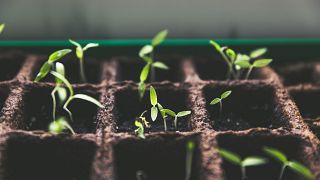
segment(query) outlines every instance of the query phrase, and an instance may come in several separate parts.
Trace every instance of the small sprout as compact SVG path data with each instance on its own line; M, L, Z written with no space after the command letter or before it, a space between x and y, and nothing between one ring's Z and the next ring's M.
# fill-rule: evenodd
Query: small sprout
M221 117L222 115L222 100L230 96L232 92L230 89L229 91L225 91L225 92L221 94L220 98L216 98L211 101L210 104L210 105L214 105L218 103L219 103L220 108L219 109L219 113Z
M174 125L176 130L177 128L177 121L179 117L183 117L188 115L191 114L191 111L183 111L176 113L173 111L169 109L162 109L161 111L165 113L166 114L170 115L170 116L174 117Z
M5 24L0 24L0 35L2 33L5 27Z
M86 81L87 83L86 75L85 77L84 62L84 52L90 48L97 47L100 45L96 43L90 43L88 44L84 47L83 47L77 42L70 39L69 38L69 42L76 46L76 55L79 60L80 64L80 76L81 82L85 83Z
M165 112L163 112L163 108L164 109L162 105L159 103L158 102L158 107L160 111L160 113L163 119L164 126L164 130L167 131L167 127L166 120L167 116Z
M283 176L286 167L288 167L292 169L292 170L300 174L306 178L312 180L316 179L315 178L311 171L306 167L300 163L295 161L289 161L285 154L278 150L270 147L264 147L263 149L265 153L266 153L273 158L277 160L281 163L282 163L282 166L279 178L279 180L281 180Z
M241 168L242 178L240 179L244 180L246 177L246 175L245 168L249 166L257 166L265 164L268 162L267 159L261 157L255 156L250 156L243 159L237 154L233 152L229 151L225 149L220 148L219 150L218 148L218 153L225 159L231 163L240 167Z
M191 176L192 168L193 155L195 146L195 143L193 141L189 140L186 145L186 171L185 180L190 180Z
M136 179L139 180L147 180L148 178L147 174L144 172L144 171L140 170L136 172Z
M152 106L151 109L151 117L152 121L155 121L157 117L158 113L158 108L156 107L158 103L157 96L157 94L153 86L151 86L150 89L150 102Z
M144 95L145 90L146 86L145 87L145 82L148 78L149 74L151 74L151 81L152 83L155 79L155 68L166 70L170 69L167 65L162 62L158 61L154 61L153 56L154 49L164 41L168 33L167 29L160 32L152 39L151 44L143 46L139 52L139 57L146 63L142 70L141 71L140 75L139 90L139 95L141 99Z
M135 121L135 125L137 128L135 131L135 132L139 138L144 139L145 139L144 132L144 127L148 128L150 127L149 123L144 116L144 114L148 111L144 111Z
M272 61L272 59L257 59L259 60L255 60L252 64L248 61L244 60L239 60L234 63L244 69L249 69L246 74L245 79L248 79L253 68L261 68L269 65Z
M34 82L38 82L46 76L51 70L54 63L55 62L59 60L63 57L73 51L69 49L62 49L64 50L60 50L56 51L49 56L48 60L44 63L40 69L40 71L37 75L34 81Z
M54 134L59 134L68 129L73 134L75 134L74 130L72 128L68 123L64 117L61 117L57 119L50 123L49 128L49 132L53 133Z

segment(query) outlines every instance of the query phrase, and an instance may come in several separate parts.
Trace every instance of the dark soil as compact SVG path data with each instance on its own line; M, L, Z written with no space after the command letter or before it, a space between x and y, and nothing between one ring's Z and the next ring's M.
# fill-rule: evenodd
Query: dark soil
M9 92L10 91L6 88L4 88L0 87L0 110L1 110L8 96ZM1 112L0 114L1 116Z
M14 55L10 56L10 55L6 56L0 56L0 81L6 81L14 79L15 77L18 73L21 68L22 65L24 61L23 57L18 56Z
M145 132L164 131L164 126L162 117L159 112L157 119L152 123L151 117L150 110L152 106L150 103L150 98L149 91L147 90L143 99L141 101L138 94L138 92L136 89L129 88L118 91L115 95L116 98L115 103L116 110L114 111L116 119L117 132L133 132L136 128L134 125L134 121L143 111L148 110L145 117L150 123L151 127L146 129L145 128ZM189 110L187 100L187 91L180 89L157 89L158 101L164 108L168 108L176 112L185 110ZM190 116L186 116L178 119L178 131L189 131L190 129L189 120L190 122ZM176 131L173 122L173 118L168 117L166 121L167 123L167 127L169 131Z
M177 139L169 138L163 137L165 138L155 138L151 140L143 141L134 139L130 139L117 143L114 147L114 153L116 174L117 180L123 180L136 179L136 171L143 171L147 175L147 179L154 180L185 180L186 148L186 139ZM197 143L193 155L192 167L191 180L198 180L200 175L199 172L200 159L199 155L200 155L198 144Z

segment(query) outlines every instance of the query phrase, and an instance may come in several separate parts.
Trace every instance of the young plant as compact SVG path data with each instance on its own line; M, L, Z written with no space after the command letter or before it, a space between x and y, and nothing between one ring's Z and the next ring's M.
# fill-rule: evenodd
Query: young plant
M5 24L0 24L0 35L2 33L5 27Z
M83 47L77 42L70 39L69 38L69 42L76 46L76 55L79 61L80 65L80 78L81 82L86 83L87 81L85 74L84 65L84 52L90 48L97 47L100 45L96 43L90 43Z
M192 113L190 112L192 111L183 111L176 113L173 111L169 109L162 109L161 112L165 112L164 113L169 115L173 117L174 119L174 125L176 130L177 128L177 122L178 118L186 116Z
M149 75L149 71L151 75L150 81L153 82L155 81L155 68L166 70L170 69L167 65L162 62L158 61L154 61L153 53L155 48L162 43L165 39L168 33L167 29L162 31L160 32L152 39L151 44L146 45L142 47L139 53L139 57L146 63L143 68L140 74L139 91L140 98L144 97L145 87L145 82Z
M249 55L238 53L237 53L233 50L225 46L226 47L221 47L219 44L214 41L210 40L210 44L219 52L226 63L228 67L227 78L228 79L239 79L243 76L242 75L244 69L248 69L245 76L245 79L248 79L254 67L255 68L259 68L264 67L268 65L272 62L272 59L257 59L262 56L267 52L267 48L260 48L252 51ZM254 62L250 61L254 60Z
M89 96L84 94L75 94L72 86L68 80L65 77L58 73L54 71L51 71L50 74L54 76L56 78L62 81L66 86L69 91L69 96L64 105L63 104L63 109L68 113L71 121L73 121L73 119L72 112L68 109L68 105L70 104L72 100L77 99L81 99L92 103L96 105L101 108L103 108L103 105L98 101L92 97Z
M246 173L245 168L249 166L257 166L265 164L268 162L267 159L261 157L255 156L250 156L243 159L237 154L233 152L229 151L225 149L220 148L219 150L218 148L218 153L225 159L231 163L240 167L241 169L242 178L240 179L244 180L246 177Z
M147 111L144 111L135 121L135 125L137 128L135 131L135 132L139 138L144 139L145 139L144 133L144 129L145 127L148 128L150 127L149 123L146 119L144 115Z
M267 152L267 154L281 163L282 163L282 167L280 173L279 180L281 180L283 176L284 172L286 168L287 167L300 174L306 178L312 180L316 179L315 178L311 171L306 167L300 163L296 161L289 161L285 154L278 150L270 147L264 147L263 149L266 154Z
M157 107L158 103L157 94L153 86L150 86L150 102L152 106L151 109L151 117L152 121L155 121L157 117L158 113L158 109Z
M49 132L53 133L54 134L59 134L68 129L72 134L75 134L74 130L72 128L68 123L64 117L61 117L56 120L50 123L49 128Z
M229 91L225 91L225 92L221 94L220 98L216 98L211 101L210 104L210 105L214 105L218 103L219 103L219 113L221 117L222 113L222 100L225 99L231 95L232 91L230 89Z
M191 140L187 142L186 147L186 169L185 180L190 180L191 176L192 168L193 155L195 146L195 143Z

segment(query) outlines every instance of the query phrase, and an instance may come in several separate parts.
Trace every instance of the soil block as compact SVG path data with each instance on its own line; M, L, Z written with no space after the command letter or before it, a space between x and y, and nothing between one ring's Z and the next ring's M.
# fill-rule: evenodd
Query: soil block
M8 89L4 87L0 87L0 113L1 111L1 110L8 96L9 90ZM1 112L0 115L1 117Z
M18 73L24 61L23 57L13 54L12 55L8 54L9 55L0 56L0 81L6 81L14 79L15 77Z

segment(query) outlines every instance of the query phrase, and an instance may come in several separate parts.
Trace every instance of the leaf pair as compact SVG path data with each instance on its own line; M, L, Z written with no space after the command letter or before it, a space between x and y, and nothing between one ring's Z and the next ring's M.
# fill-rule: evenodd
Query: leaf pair
M179 117L183 117L191 114L191 111L183 111L176 113L173 111L169 109L163 109L160 111L171 116L174 118L174 125L176 130L177 128L177 121Z
M240 67L245 69L246 68L259 68L264 67L268 65L272 62L272 59L258 59L260 60L255 60L252 64L247 60L238 60L234 63L239 66L240 66Z
M211 101L210 104L210 105L214 105L221 102L222 100L230 96L232 92L233 91L228 90L230 91L225 91L225 92L221 94L220 98L216 98Z
M97 47L100 45L97 43L89 43L84 47L83 47L77 42L71 39L69 39L69 42L76 46L76 55L78 59L83 59L84 53L87 49L95 47Z

